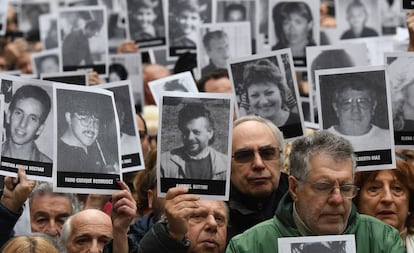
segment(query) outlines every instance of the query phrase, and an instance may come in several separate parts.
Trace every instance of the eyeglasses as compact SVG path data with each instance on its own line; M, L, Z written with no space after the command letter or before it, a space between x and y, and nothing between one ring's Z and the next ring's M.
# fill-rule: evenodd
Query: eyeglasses
M333 185L332 183L322 182L311 183L311 187L314 192L319 194L321 195L328 196L332 194L335 188L338 188L343 197L351 199L355 197L356 196L359 189L358 187L352 184Z
M357 106L362 109L370 109L372 106L372 100L369 98L350 98L348 99L341 99L339 102L340 107L347 110L351 109L353 106Z
M257 152L258 152L262 160L279 160L281 151L277 148L276 147L272 147L266 146L268 147L260 147ZM251 149L242 149L235 151L232 157L233 157L236 162L242 163L246 163L250 162L254 159L256 150Z
M368 185L366 192L369 196L374 197L381 195L384 193L384 189L385 187L381 185ZM393 196L398 197L403 196L405 193L404 188L401 186L397 184L395 185L391 185L390 187L390 191Z
M95 116L80 115L76 113L74 113L74 116L78 119L80 123L83 127L87 127L91 125L89 124L93 124L94 129L99 127L100 120L94 117Z

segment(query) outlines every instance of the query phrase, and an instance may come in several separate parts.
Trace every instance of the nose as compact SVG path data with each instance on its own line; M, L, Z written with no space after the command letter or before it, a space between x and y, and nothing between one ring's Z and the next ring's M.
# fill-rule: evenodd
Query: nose
M216 220L214 216L212 215L208 215L208 218L207 216L205 227L207 231L211 232L215 232L217 231L217 227L218 225Z
M23 116L23 118L22 116L19 122L19 126L23 128L25 128L28 124L28 120L29 120L27 116Z
M88 252L91 253L98 253L102 252L102 247L101 249L98 243L97 239L93 239L92 242L91 246Z
M255 152L254 154L253 165L253 169L257 170L261 170L265 168L265 166L264 162L262 158L258 152Z
M58 236L60 233L60 231L57 225L54 220L51 220L48 225L45 231L45 233L53 237Z
M344 198L341 192L339 187L335 187L332 191L331 195L329 197L328 202L333 205L338 205L343 203L344 199Z
M392 202L393 200L393 196L390 188L386 187L385 186L382 192L381 198L381 202Z

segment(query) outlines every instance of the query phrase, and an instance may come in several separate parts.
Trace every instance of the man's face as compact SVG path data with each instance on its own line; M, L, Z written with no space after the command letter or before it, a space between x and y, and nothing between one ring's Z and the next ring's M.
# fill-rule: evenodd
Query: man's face
M40 66L39 73L52 73L59 72L59 68L58 63L53 59L55 58L50 57L49 58L45 58L42 62L41 60Z
M71 200L67 197L51 193L41 195L35 195L33 199L31 200L30 211L31 228L32 232L39 232L47 234L53 237L61 236L60 235L61 230L64 223L71 214L73 210L72 209Z
M15 107L12 111L10 111L7 117L7 123L10 124L10 135L11 139L14 144L23 145L32 142L35 138L35 136L40 134L43 129L43 125L40 119L43 112L43 108L41 103L37 100L33 98L24 98L16 102Z
M228 59L229 59L229 45L228 40L225 36L221 38L214 38L210 40L208 49L206 47L207 53L209 57L217 68L226 68L226 64Z
M72 218L71 223L72 230L70 235L66 244L67 253L81 253L98 252L102 252L104 245L111 240L113 236L112 231L112 225L110 217L106 214L98 210L93 209L89 209L81 212L77 214Z
M376 104L370 96L369 91L365 90L360 91L351 89L348 89L341 93L341 96L333 105L335 111L339 121L339 130L342 134L355 136L362 135L366 133L370 130L371 124L371 119L373 114L375 110Z
M199 200L199 207L189 219L188 231L187 235L191 243L188 253L205 253L203 252L219 253L224 252L226 243L227 227L227 220L226 209L223 202L214 200Z
M136 21L141 27L144 31L147 29L152 28L154 22L157 17L153 9L151 8L145 7L141 7L143 8L139 8L135 15Z
M231 22L245 21L245 17L244 13L240 10L236 9L232 10L228 13L228 15L226 21Z
M299 216L308 228L317 235L340 234L345 230L350 213L352 204L352 200L343 196L338 188L335 188L330 194L326 195L319 193L316 185L319 183L326 183L338 186L345 184L353 184L352 162L351 158L343 160L336 160L326 153L319 153L312 156L309 161L310 171L308 177L302 182L295 180L293 176L289 177L289 191L296 204L296 210Z
M203 151L208 147L209 140L213 137L213 133L214 133L212 129L210 129L209 123L207 119L203 117L199 117L189 121L184 125L184 129L181 129L182 133L182 138L185 150L191 155L195 155L199 154Z
M261 156L259 155L258 150L266 147L272 147L279 148L271 129L264 124L256 121L246 121L233 128L232 153L244 150L254 150L254 157L252 161L248 162L238 162L232 157L231 170L231 182L238 190L247 195L258 197L268 196L278 187L280 176L280 170L281 164L279 159L275 160L263 160Z
M182 10L178 16L177 20L182 32L187 36L197 31L197 29L201 24L201 18L199 13L188 10Z
M89 115L79 114L75 112L71 116L69 112L69 123L73 134L76 138L81 146L87 147L93 144L97 137L99 132L99 125L100 121L95 116Z
M218 93L232 93L232 87L229 78L225 77L221 77L223 78L215 79L211 79L206 82L204 88L205 92Z

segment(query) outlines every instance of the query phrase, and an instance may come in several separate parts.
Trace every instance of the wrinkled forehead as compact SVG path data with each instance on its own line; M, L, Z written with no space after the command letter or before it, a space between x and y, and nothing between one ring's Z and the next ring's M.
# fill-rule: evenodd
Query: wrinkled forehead
M209 213L218 213L222 215L226 215L226 207L224 202L223 201L215 200L199 200L199 205L209 211Z

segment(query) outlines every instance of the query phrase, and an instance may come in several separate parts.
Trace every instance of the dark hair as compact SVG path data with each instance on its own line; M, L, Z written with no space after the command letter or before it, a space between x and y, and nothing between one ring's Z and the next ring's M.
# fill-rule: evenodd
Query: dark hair
M181 91L188 92L188 89L181 83L179 79L174 79L176 80L172 80L165 83L163 87L165 91Z
M101 119L102 114L101 109L99 102L100 101L92 100L88 95L89 93L78 92L72 96L71 97L67 102L65 105L66 112L70 112L71 114L75 113L83 115L93 116L99 119Z
M229 75L227 69L221 68L217 69L216 69L210 72L206 75L201 78L197 83L197 87L200 92L205 92L205 84L210 80L216 80L222 78L229 78Z
M203 43L204 47L208 50L210 50L210 41L214 39L216 39L227 38L227 34L223 31L221 30L217 30L215 31L210 31L206 33L203 37Z
M351 73L353 74L348 74L345 78L341 76L335 80L334 101L338 101L338 100L344 92L348 90L367 91L369 95L373 101L376 101L377 96L376 94L376 90L373 85L370 79L365 76L365 73Z
M42 125L45 121L51 109L51 100L47 92L43 89L37 86L31 85L24 85L17 89L13 96L12 96L9 108L10 112L12 112L15 108L18 101L23 99L32 98L36 100L41 103L42 107L42 113L40 116L40 122Z
M308 4L304 2L282 2L275 5L272 11L272 16L274 24L275 33L277 37L280 44L283 45L282 48L287 47L288 41L283 31L283 21L289 18L289 14L296 13L305 18L309 23L313 21L313 18L311 10ZM308 33L308 44L315 44L313 37L313 28Z
M244 5L236 3L233 3L225 7L224 16L226 21L227 20L228 20L230 13L234 11L238 11L242 13L243 19L243 21L246 17L246 7Z
M209 110L202 104L200 103L189 103L184 105L181 109L178 114L178 127L180 131L184 131L185 129L185 125L190 121L194 119L201 118L205 118L208 122L208 128L212 130L214 130L215 126L214 121ZM212 144L214 141L214 135L213 133L213 137L210 139L209 144Z
M118 63L114 63L109 66L109 73L115 73L119 76L121 80L126 80L128 77L128 73L125 67L122 65Z
M396 168L391 170L397 179L399 181L406 187L408 188L410 197L409 198L409 214L407 217L406 223L407 230L409 234L414 234L414 182L413 178L414 174L414 167L410 165L410 163L402 160L396 159ZM373 171L361 171L356 173L355 178L355 185L361 189L368 182L374 180L380 171L378 169ZM353 201L357 207L360 200L360 193L353 200Z

